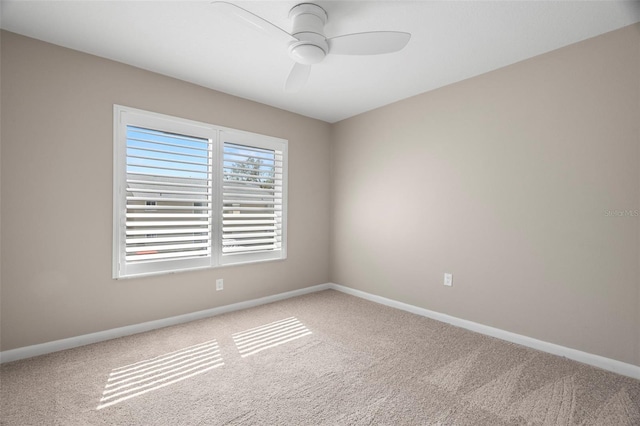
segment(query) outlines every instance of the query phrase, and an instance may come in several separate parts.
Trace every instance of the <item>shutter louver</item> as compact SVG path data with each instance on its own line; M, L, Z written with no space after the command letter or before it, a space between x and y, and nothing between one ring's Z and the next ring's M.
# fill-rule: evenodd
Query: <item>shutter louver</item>
M126 141L126 212L125 259L127 263L133 263L207 256L211 254L212 173L211 140L128 125Z
M276 150L266 149L225 142L223 151L222 238L222 255L229 255L281 250L282 245L283 177L283 153Z

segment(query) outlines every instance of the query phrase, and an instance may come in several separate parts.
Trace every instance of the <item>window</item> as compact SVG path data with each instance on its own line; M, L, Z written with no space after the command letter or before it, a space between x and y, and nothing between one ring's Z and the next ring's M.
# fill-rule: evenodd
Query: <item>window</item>
M287 144L285 140L133 109L116 105L114 109L114 209L113 278L120 278L286 258Z

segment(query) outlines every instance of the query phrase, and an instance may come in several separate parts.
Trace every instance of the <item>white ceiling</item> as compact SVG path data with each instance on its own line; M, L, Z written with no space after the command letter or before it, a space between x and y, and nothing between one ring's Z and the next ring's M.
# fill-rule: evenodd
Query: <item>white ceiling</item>
M316 1L328 12L329 20L325 28L327 37L356 32L390 30L410 32L413 36L405 49L393 54L374 56L344 56L330 55L321 63L313 67L307 86L298 93L287 93L282 88L293 63L286 53L288 47L220 13L207 1L2 1L0 22L3 29L128 64L231 94L329 122L335 122L396 101L471 77L640 21L640 2L594 1ZM233 2L289 31L288 11L301 0Z

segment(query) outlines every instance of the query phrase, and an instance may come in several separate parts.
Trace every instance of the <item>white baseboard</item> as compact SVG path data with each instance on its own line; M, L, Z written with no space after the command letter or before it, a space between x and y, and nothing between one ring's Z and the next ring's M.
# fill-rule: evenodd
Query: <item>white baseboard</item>
M99 342L218 315L230 312L249 308L328 289L332 289L367 300L429 318L507 341L573 360L619 374L640 380L640 366L634 365L554 344L437 312L372 294L333 283L327 283L301 289L215 308L167 318L103 331L55 341L0 352L0 363L9 362Z
M318 285L265 297L195 312L158 320L141 323L84 335L0 352L0 363L9 362L77 347L152 330L210 317L230 312L249 308L331 288L329 284Z
M419 315L500 339L566 358L629 377L640 380L640 366L630 364L551 343L492 327L422 308L336 284L330 283L328 287L335 290L371 301Z

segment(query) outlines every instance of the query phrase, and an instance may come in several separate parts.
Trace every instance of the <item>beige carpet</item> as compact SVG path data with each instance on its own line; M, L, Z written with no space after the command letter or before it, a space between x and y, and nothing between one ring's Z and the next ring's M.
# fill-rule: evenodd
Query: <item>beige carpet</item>
M488 337L330 290L221 316L3 365L0 370L2 425L236 425L240 424L277 425L370 425L640 425L640 382L581 364Z

